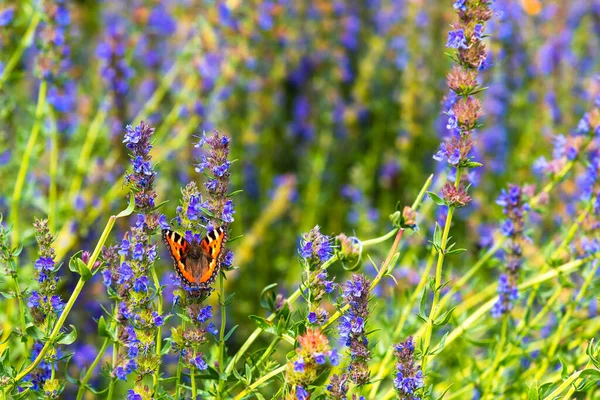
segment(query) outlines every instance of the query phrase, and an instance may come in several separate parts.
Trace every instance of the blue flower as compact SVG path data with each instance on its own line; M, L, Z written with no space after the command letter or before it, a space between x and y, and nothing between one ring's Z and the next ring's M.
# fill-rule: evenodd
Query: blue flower
M308 400L309 398L309 394L302 386L298 385L296 385L296 399L299 400Z
M455 0L453 4L453 8L458 11L466 11L466 6L465 4L466 0Z
M502 223L501 228L501 232L504 236L509 237L513 236L515 232L513 223L509 218Z
M103 283L107 288L111 286L112 282L112 273L110 269L106 268L102 271Z
M161 214L158 221L159 224L161 229L170 229L170 227L169 223L168 223L165 215L163 214Z
M199 163L198 161L195 165L195 168L196 172L200 173L210 166L208 159L203 155L201 155L200 158Z
M27 304L29 308L39 307L40 305L40 297L38 292L36 291L32 291L29 299L27 303Z
M206 331L210 333L215 336L217 336L219 332L219 331L216 327L214 323L210 322L206 328Z
M157 256L156 247L156 245L151 245L147 250L147 260L150 264L154 262Z
M126 143L128 148L132 148L133 147L129 145L137 144L140 141L141 137L141 128L137 125L134 129L131 125L127 125L126 128L126 134L125 132L123 143Z
M312 243L310 242L304 242L306 243L302 244L299 250L300 256L305 259L308 259L312 257Z
M204 360L202 356L197 356L191 360L191 364L196 368L199 370L204 370L208 369L208 365L207 364Z
M130 246L130 244L128 240L124 238L121 243L118 253L118 254L126 257L128 254Z
M202 323L207 321L212 318L212 306L208 305L208 306L203 307L200 311L197 317L198 321Z
M0 27L4 27L8 25L12 22L14 18L15 12L13 7L8 7L0 11Z
M132 257L135 260L142 261L143 259L144 251L144 247L143 243L139 242L135 244Z
M317 316L315 312L314 311L310 311L312 312L309 312L307 318L310 324L316 324L317 322Z
M483 36L483 32L484 28L482 24L477 24L474 28L473 33L474 37L479 40L481 40Z
M222 177L228 171L230 164L228 161L218 166L214 166L212 170L214 174L218 177Z
M319 352L316 352L312 354L314 358L316 363L320 365L324 364L326 363L326 359L324 354Z
M339 355L337 349L332 349L329 355L329 357L330 361L333 366L338 366L340 361Z
M304 373L305 369L305 363L303 358L301 357L298 358L298 359L294 361L293 367L295 372Z
M50 303L53 310L58 313L62 311L63 310L65 305L64 303L58 295L53 295L50 300Z
M120 266L117 271L119 275L117 281L118 284L123 284L133 279L134 276L131 268L127 262L123 262Z
M142 396L141 395L136 393L133 389L129 389L128 391L127 400L143 400Z
M465 35L463 29L459 29L457 30L449 32L446 47L458 49L467 49L468 47Z
M146 293L148 290L148 285L149 281L147 276L142 276L135 279L133 286L134 291L140 293L138 292L142 292Z
M228 200L224 205L222 217L223 221L230 223L234 221L233 214L237 213L236 212L233 206L233 204L232 200Z
M153 321L156 326L160 326L164 325L164 321L163 317L159 315L155 310L152 314Z
M35 267L38 271L43 272L43 271L50 272L54 269L54 264L55 266L53 259L50 257L40 257L35 263Z

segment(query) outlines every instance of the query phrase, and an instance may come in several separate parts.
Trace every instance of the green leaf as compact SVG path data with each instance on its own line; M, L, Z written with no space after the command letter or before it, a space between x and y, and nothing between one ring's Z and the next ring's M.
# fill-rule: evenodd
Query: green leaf
M274 324L270 321L269 321L262 317L254 315L250 315L249 318L254 322L255 322L258 327L266 332L270 333L275 334Z
M540 400L539 390L536 383L536 385L529 388L527 395L528 395L527 399L530 400Z
M432 353L429 354L434 355L439 354L443 349L445 345L445 342L449 333L450 332L446 332L440 341L440 343L436 349L430 352Z
M98 320L98 335L101 337L110 337L109 333L108 332L106 321L104 317L105 316L100 316L100 318Z
M440 196L433 192L429 191L426 192L435 204L439 206L446 205L447 205L446 203Z
M425 315L426 311L425 312L426 294L426 288L424 288L422 292L421 298L419 304L419 313L423 315Z
M471 161L467 161L462 164L463 167L468 168L477 168L482 166L484 165L478 162Z
M36 326L30 323L26 328L25 330L28 336L29 336L35 339L40 340L45 339L45 333L40 329Z
M563 380L565 380L567 379L569 375L568 371L567 364L564 359L560 356L558 356L559 361L561 364L561 376Z
M73 343L74 343L77 338L77 333L76 329L74 325L70 325L71 329L72 329L70 333L66 334L62 334L56 342L58 344L69 345Z
M77 257L76 261L78 269L78 271L82 278L84 282L86 282L90 279L92 278L92 273L90 269L88 268L87 264L83 262L84 261Z
M449 310L442 314L437 317L433 323L436 326L442 326L448 323L448 322L452 315L452 313L456 307L457 306L453 307Z
M468 250L467 249L461 248L457 249L454 249L446 252L447 255L455 254L459 254L464 252Z
M232 327L224 337L224 341L227 341L229 338L234 332L238 327L240 325L234 325L236 326Z
M69 263L69 270L75 273L80 274L77 262L76 260L81 258L82 251L79 251L76 253L70 258Z
M126 217L132 214L135 208L135 197L133 192L130 192L130 198L129 203L127 208L116 215L116 218L119 218Z

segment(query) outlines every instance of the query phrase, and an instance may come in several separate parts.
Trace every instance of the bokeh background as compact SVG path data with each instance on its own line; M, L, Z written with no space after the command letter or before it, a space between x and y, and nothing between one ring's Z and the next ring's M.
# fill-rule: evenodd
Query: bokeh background
M228 344L234 350L254 327L247 315L262 314L258 300L263 286L276 282L282 295L296 289L301 271L296 257L300 234L319 224L327 235L343 232L367 239L384 234L392 227L388 217L400 205L411 204L427 177L434 173L434 191L444 180L442 167L433 158L445 129L445 77L452 61L445 53L446 34L455 18L450 1L426 0L264 0L195 1L189 0L69 1L67 17L55 5L3 0L0 4L0 210L6 223L15 223L24 247L23 260L35 260L32 219L50 216L59 258L65 261L79 249L92 251L108 217L127 205L122 178L129 161L122 140L125 126L144 120L156 127L154 151L159 199L168 218L174 217L182 186L191 180L204 180L193 168L195 136L215 128L232 137L232 182L237 194L232 236L244 235L231 244L239 269L228 276L229 290L237 292L228 320L240 325ZM495 15L488 25L490 56L482 73L484 120L476 141L477 160L484 164L471 179L473 202L458 214L452 236L467 252L448 261L456 276L491 243L503 210L494 201L507 183L540 183L538 157L550 159L557 134L569 135L592 102L599 83L594 77L600 70L600 2L596 0L549 1L507 0L494 4ZM427 202L419 219L420 231L409 240L409 255L395 272L401 289L410 287L416 279L434 222L445 213ZM550 201L555 211L538 218L533 241L551 240L576 197L576 180L562 185ZM86 289L69 320L83 331L95 332L95 324L85 322L102 314L102 305L108 301L99 275ZM41 123L18 204L19 216L13 221L15 183L35 124L41 77L50 69L58 78L48 85L47 106L37 118ZM71 364L74 374L95 356L94 338L77 353ZM164 249L159 269L167 286L173 266ZM67 299L76 278L66 271L62 293ZM498 273L488 268L477 279L493 281ZM373 260L381 260L387 248L369 250ZM53 15L62 31L48 30L48 18ZM113 240L121 237L129 222L118 224ZM342 279L348 273L336 265L332 273ZM33 266L24 262L22 268L24 280ZM11 58L21 46L24 51L17 61ZM58 168L51 180L53 158ZM364 271L374 272L365 260Z

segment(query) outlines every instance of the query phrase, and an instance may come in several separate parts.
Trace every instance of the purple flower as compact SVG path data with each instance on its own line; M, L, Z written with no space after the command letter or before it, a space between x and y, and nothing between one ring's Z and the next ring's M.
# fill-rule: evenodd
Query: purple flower
M457 30L449 32L446 47L458 49L467 49L468 47L465 35L463 29L459 29Z
M8 25L12 22L14 18L15 12L13 7L8 7L0 11L0 27L4 27Z
M29 299L27 303L27 304L29 308L39 307L40 305L40 297L38 292L36 291L32 291Z
M141 261L143 260L144 250L144 244L140 242L139 242L135 244L132 257L134 260Z
M143 400L142 396L141 395L136 393L133 389L129 389L128 391L127 400Z
M305 363L303 358L301 357L298 358L298 359L294 361L293 367L295 372L302 373L305 371Z
M204 370L208 369L208 365L207 364L204 360L202 356L197 356L191 360L191 364L196 368L199 370Z
M296 399L299 400L308 400L309 398L309 394L302 386L298 385L296 385Z
M222 217L223 221L230 223L234 221L233 214L237 212L234 209L232 200L228 200L224 205Z
M333 366L338 366L340 361L339 355L337 349L333 349L330 353L329 355L330 361Z
M152 314L153 321L154 323L157 327L160 326L164 325L164 321L163 317L159 315L155 310Z
M310 311L312 312L309 312L307 318L310 324L316 324L318 320L317 321L317 316L315 312L314 311Z
M63 310L65 305L61 299L60 296L56 295L53 295L50 300L51 305L53 310L58 313L62 311Z
M212 306L208 305L208 306L203 307L200 311L197 317L198 321L202 323L207 321L212 318Z
M316 363L320 365L321 365L326 363L326 359L324 354L319 352L315 352L313 355L314 358Z
M140 293L138 292L142 292L146 293L148 290L148 285L149 281L147 276L142 276L135 279L133 286L134 291Z
M52 258L48 257L40 257L35 263L35 267L38 271L43 272L51 272L54 268L54 261Z

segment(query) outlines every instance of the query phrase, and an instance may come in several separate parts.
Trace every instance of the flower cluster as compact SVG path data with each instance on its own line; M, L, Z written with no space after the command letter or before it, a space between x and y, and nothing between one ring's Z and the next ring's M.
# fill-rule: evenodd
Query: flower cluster
M497 318L504 314L508 313L512 308L512 304L518 297L517 289L518 277L522 262L522 245L526 237L524 231L524 219L525 213L529 210L529 206L525 201L525 195L523 189L516 185L510 185L508 191L502 190L501 194L496 201L497 204L503 207L503 211L507 218L501 225L501 230L502 234L510 239L510 247L506 259L506 274L501 275L498 289L499 299L495 304L492 310L493 316Z
M202 148L206 146L207 150L194 164L196 171L205 175L206 201L195 182L190 182L182 191L182 204L177 209L176 223L184 234L186 240L191 243L200 242L205 234L220 226L225 230L225 242L227 238L229 224L234 221L233 215L235 211L231 197L228 192L230 177L229 167L231 163L228 159L230 148L230 139L216 130L210 135L203 134L195 148ZM183 309L191 322L191 326L174 328L172 334L173 350L177 351L190 369L206 370L208 366L199 347L208 340L207 333L217 336L220 332L210 320L212 316L212 306L202 304L214 289L210 285L223 269L227 270L233 266L233 253L227 249L223 249L220 254L216 270L204 286L189 286L175 277L174 282L178 288L174 294L174 303Z
M323 262L327 261L333 254L333 248L331 238L325 235L320 232L320 228L317 224L311 231L302 235L299 250L300 257L304 259L310 265L313 270L315 266L319 266Z
M37 45L40 51L37 58L37 72L40 78L49 81L51 81L60 76L69 66L69 62L68 58L70 50L66 43L66 30L70 23L70 15L69 11L65 5L63 0L44 3L44 11L48 17L47 21L42 28L37 39Z
M368 366L368 362L370 359L370 353L369 344L366 331L366 323L369 316L368 304L370 288L370 282L365 276L358 274L354 274L351 280L347 281L343 287L342 298L342 305L348 307L348 311L341 317L339 328L340 337L345 340L345 344L349 349L352 361L349 367L349 375L351 380L358 386L362 386L368 383L370 374Z
M327 337L318 329L309 329L297 338L299 346L296 350L296 356L287 362L286 379L295 392L297 398L310 398L307 389L308 385L315 380L322 371L328 362L335 367L339 364L339 357L336 349L331 350Z
M172 281L175 286L173 301L174 305L183 309L191 323L185 327L179 326L173 329L171 338L173 345L172 350L176 351L185 362L187 367L202 370L208 369L208 365L204 359L204 355L200 350L200 346L208 341L208 334L218 335L218 330L211 321L212 317L212 306L202 304L212 291L211 287L206 288L190 287L178 277L172 274ZM194 182L190 182L182 191L182 205L177 208L176 223L184 234L185 239L191 243L202 241L202 236L199 232L204 232L203 226L208 220L204 213L208 206L207 202L202 202L202 197L197 186Z
M478 79L478 71L484 67L487 57L485 45L483 41L485 25L492 15L487 1L465 0L455 0L454 9L459 17L459 21L449 33L446 46L457 50L455 60L457 64L447 76L447 82L450 92L446 99L445 112L447 119L446 127L447 137L434 157L439 162L446 160L450 166L456 169L458 177L454 183L448 181L442 189L442 196L448 206L461 207L467 205L471 199L467 194L465 186L461 182L461 176L458 172L462 168L474 168L481 165L472 161L471 152L473 145L473 132L479 126L478 121L482 115L482 107L480 101L473 96L480 90Z
M328 317L326 310L321 307L320 304L324 295L332 293L335 289L336 285L332 280L328 280L327 270L321 267L322 263L330 258L333 254L333 250L332 241L330 237L321 233L318 224L309 232L302 235L298 251L306 268L306 277L308 284L306 290L306 295L309 305L309 309L307 317L309 324L314 325L320 325L324 323Z
M207 191L207 202L208 210L212 215L208 215L209 223L206 228L210 230L218 226L222 226L227 231L229 224L234 221L233 215L235 212L232 199L228 196L228 190L230 178L230 174L229 170L231 163L228 158L230 150L230 138L215 130L209 135L203 134L198 143L195 147L200 148L206 146L207 150L206 154L201 155L195 164L195 170L200 173L204 173L208 180L204 184Z
M409 337L403 342L395 345L396 366L395 371L394 386L398 395L400 400L415 400L421 398L416 392L424 386L421 368L415 364L414 351L415 350L413 338Z
M55 254L52 244L54 239L49 230L47 220L36 220L34 224L39 251L39 257L34 264L35 270L35 277L39 285L39 289L31 291L27 305L33 318L35 326L47 335L53 327L55 322L64 308L64 304L59 295L56 294L59 277L57 276L58 268L55 263ZM61 357L60 350L54 343L43 360L24 380L31 382L34 391L42 389L49 398L59 398L61 383L52 377L54 372L58 367L57 362ZM32 361L37 357L44 345L43 341L35 340L34 349L31 356Z
M109 293L117 302L118 338L124 353L118 366L114 366L112 374L119 379L126 379L127 374L135 370L141 380L144 376L154 373L160 364L160 359L155 353L157 328L164 324L164 318L157 309L155 303L156 291L160 290L149 279L153 265L157 258L157 246L151 239L160 229L168 228L165 216L158 213L155 209L154 200L156 196L154 181L156 174L151 165L150 144L154 128L141 122L139 126L126 128L123 141L131 153L131 162L134 172L125 174L125 183L135 195L135 210L139 212L135 223L125 235L119 247L105 249L103 257L107 266L103 271L103 279ZM136 386L136 391L140 392L145 389Z

